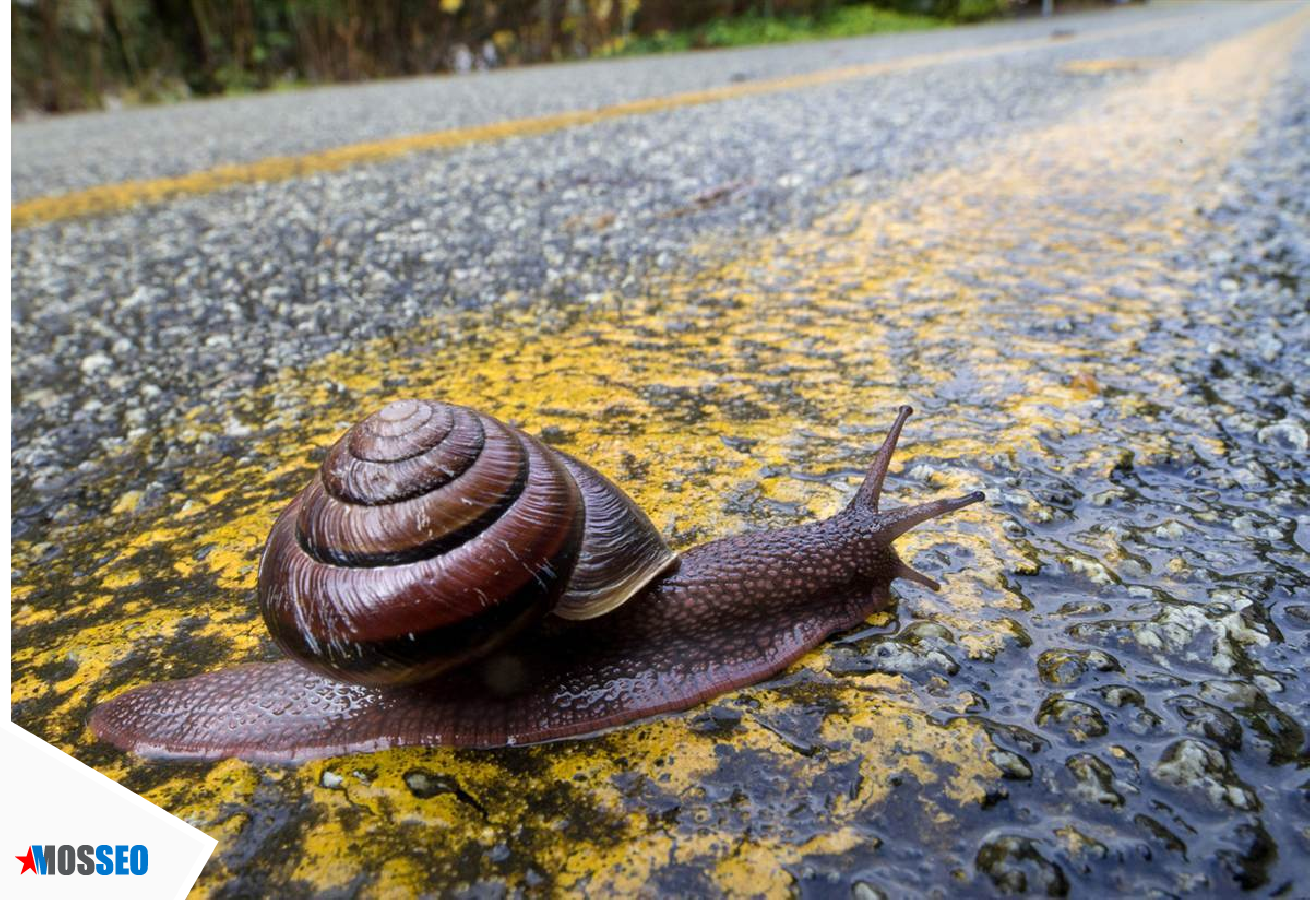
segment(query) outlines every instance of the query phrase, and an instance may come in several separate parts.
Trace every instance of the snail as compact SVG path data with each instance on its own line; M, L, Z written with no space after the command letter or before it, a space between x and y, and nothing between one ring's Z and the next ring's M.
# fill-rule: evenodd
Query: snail
M95 708L89 723L96 736L146 757L287 762L402 746L503 747L585 735L666 712L678 711L777 673L835 632L852 627L890 603L889 583L903 577L935 590L939 585L899 560L890 544L913 526L983 500L980 492L879 513L879 494L910 406L902 406L857 494L844 510L820 522L725 537L675 555L634 501L596 470L529 435L473 410L433 401L399 400L356 424L331 448L315 478L275 521L261 559L256 592L267 628L289 660L253 664L132 689Z

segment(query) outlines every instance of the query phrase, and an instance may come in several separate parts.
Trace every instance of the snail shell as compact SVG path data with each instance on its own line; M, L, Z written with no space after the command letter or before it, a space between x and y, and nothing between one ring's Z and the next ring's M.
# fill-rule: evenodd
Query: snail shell
M609 612L629 600L676 559L646 515L620 489L591 467L488 415L435 401L399 400L364 419L334 444L313 480L280 516L269 536L260 565L257 598L270 633L287 654L335 678L367 685L401 685L428 680L485 654L549 612L564 619L589 619Z

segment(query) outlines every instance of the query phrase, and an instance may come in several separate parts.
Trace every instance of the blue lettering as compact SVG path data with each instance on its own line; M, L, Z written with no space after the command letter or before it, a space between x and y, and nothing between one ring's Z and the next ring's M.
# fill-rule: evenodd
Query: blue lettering
M149 865L148 848L142 844L128 845L50 845L29 845L36 874L88 875L93 873L102 875L121 874L146 875Z

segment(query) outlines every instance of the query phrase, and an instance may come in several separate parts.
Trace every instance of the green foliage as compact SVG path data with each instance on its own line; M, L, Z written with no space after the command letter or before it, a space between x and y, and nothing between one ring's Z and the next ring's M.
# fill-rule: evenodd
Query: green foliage
M953 16L956 20L964 22L974 22L997 16L1004 10L1005 6L1003 0L958 0Z
M928 16L907 14L867 4L838 7L817 15L786 15L767 17L753 11L740 16L715 20L699 27L671 32L661 32L631 41L620 51L625 54L659 53L701 48L716 48L859 36L882 32L894 32L927 29L945 24L941 19Z
M959 22L970 22L997 16L1023 0L887 0L882 4L907 13L933 16Z

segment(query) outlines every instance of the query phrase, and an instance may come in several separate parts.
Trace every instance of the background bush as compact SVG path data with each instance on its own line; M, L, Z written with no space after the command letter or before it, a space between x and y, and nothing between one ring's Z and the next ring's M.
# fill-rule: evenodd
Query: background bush
M248 91L287 85L399 76L626 52L782 40L923 25L923 20L896 20L883 9L940 19L974 19L991 15L1021 0L886 0L856 4L830 0L271 0L12 0L12 105L15 115L30 110L63 111L115 104Z

